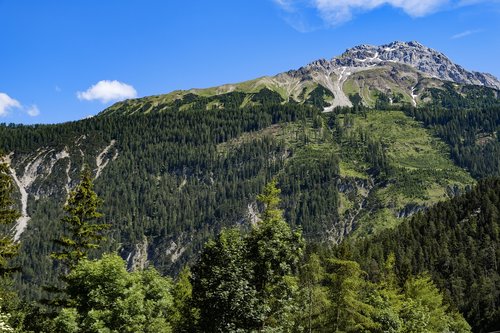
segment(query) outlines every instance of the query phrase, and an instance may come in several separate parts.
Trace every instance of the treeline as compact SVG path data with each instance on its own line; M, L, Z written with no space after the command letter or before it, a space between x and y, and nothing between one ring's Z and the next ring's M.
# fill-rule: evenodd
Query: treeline
M425 212L417 214L409 221L403 223L394 230L388 230L363 241L358 241L351 244L352 258L361 263L361 267L367 271L372 281L380 281L384 275L384 261L394 253L395 259L395 271L400 283L412 276L428 272L445 295L464 315L476 332L487 332L500 328L500 220L499 216L500 206L500 178L481 180L476 188L447 202L440 203Z
M500 129L500 105L474 109L415 108L406 109L407 114L415 118L434 130L437 136L450 145L451 151L451 156L458 165L468 170L474 177L479 178L500 175L500 143L498 133Z
M451 156L458 165L466 169L477 179L500 175L500 138L498 134L500 129L500 91L482 86L465 85L461 86L451 83L446 83L440 88L428 88L420 98L430 97L430 101L426 103L423 107L415 108L408 106L404 108L405 113L424 123L424 125L434 130L437 136L450 145Z
M472 176L478 179L493 176L500 176L500 91L483 86L463 85L446 82L439 88L428 88L421 94L420 99L427 101L420 106L415 107L403 101L402 97L397 94L390 95L381 92L377 94L375 109L382 110L402 110L409 116L413 117L434 131L436 135L449 145L452 158L456 164L470 172Z

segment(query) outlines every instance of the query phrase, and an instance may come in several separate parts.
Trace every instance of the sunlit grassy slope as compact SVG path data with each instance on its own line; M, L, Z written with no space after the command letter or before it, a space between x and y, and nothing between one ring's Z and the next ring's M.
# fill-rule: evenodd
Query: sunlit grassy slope
M390 171L387 175L374 180L374 185L365 198L364 209L359 218L357 233L361 235L396 225L401 220L397 218L423 206L428 206L448 198L454 193L475 182L470 175L451 161L447 146L426 129L418 122L398 111L370 111L363 115L347 115L353 117L351 124L343 135L340 154L342 158L340 165L340 176L361 179L369 179L374 177L369 174L370 166L365 162L366 146L366 140L380 141L385 151ZM354 203L344 203L343 206L352 206ZM348 197L343 197L344 201L348 201Z

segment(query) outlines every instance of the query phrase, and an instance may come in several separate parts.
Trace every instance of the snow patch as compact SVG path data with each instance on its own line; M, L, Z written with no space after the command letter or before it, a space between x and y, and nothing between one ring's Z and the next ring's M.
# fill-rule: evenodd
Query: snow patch
M379 58L379 53L377 52L375 52L374 56L370 58L358 59L356 60L363 63L367 62L382 61Z

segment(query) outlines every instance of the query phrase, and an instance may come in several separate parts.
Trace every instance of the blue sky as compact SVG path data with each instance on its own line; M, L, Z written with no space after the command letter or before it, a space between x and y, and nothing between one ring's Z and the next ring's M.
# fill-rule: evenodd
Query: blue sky
M364 43L378 45L397 40L407 41L414 40L443 52L454 61L468 69L489 72L500 78L500 1L462 0L195 0L188 1L172 0L68 0L0 0L0 123L56 123L84 118L96 114L119 99L165 93L178 89L198 88L242 81L299 67L319 58L332 58L350 47Z

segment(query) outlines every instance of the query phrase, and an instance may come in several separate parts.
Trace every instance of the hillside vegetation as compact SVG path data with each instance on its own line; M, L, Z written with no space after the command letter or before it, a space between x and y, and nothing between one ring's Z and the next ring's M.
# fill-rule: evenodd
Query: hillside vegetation
M61 231L58 222L67 194L85 163L94 169L96 191L106 204L103 208L105 223L113 225L102 250L117 252L125 259L130 270L153 264L161 273L175 274L200 251L204 242L225 227L240 225L247 229L262 209L253 198L271 178L277 177L282 187L285 216L291 227L301 227L306 239L329 244L339 243L352 232L359 237L397 226L403 219L426 207L460 193L475 182L467 172L457 167L450 158L451 147L435 136L435 129L410 118L422 110L403 105L404 112L388 110L382 111L369 110L359 105L353 108L336 108L331 114L321 112L330 96L320 88L309 91L305 103L285 103L279 94L265 88L255 93L236 92L206 97L189 94L172 102L171 109L153 105L151 111L129 115L127 103L119 103L117 111L77 122L45 126L0 126L0 145L5 152L14 152L10 157L12 167L21 181L27 174L32 181L26 184L28 227L22 234L22 249L17 261L25 268L17 283L25 296L34 300L42 296L40 286L57 278L48 255L53 249L48 241ZM477 165L491 162L478 156ZM398 106L386 105L389 110ZM380 92L379 100L385 100Z
M203 89L193 89L117 102L93 118L53 125L0 124L0 332L261 332L488 332L500 329L500 249L499 244L500 170L500 82L490 74L468 71L443 55L417 42L395 42L381 46L359 45L330 60L320 59L301 68L244 82Z

